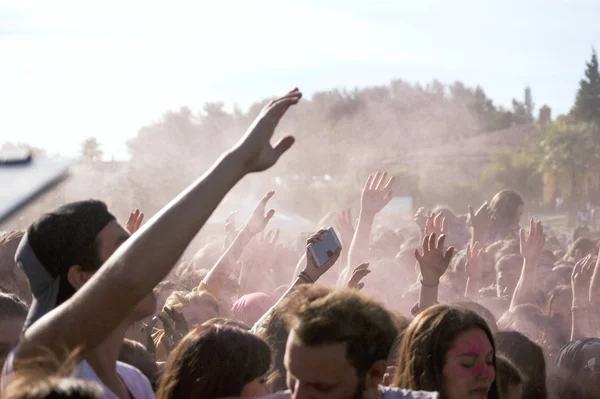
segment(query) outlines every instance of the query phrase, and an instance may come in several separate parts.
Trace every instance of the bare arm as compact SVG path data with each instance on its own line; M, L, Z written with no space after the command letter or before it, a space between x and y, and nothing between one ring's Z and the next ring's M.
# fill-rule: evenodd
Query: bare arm
M257 205L248 221L237 235L233 242L205 277L200 285L201 288L206 290L217 297L221 288L222 276L228 271L231 266L236 264L240 257L244 249L253 238L264 230L270 220L276 211L270 210L265 216L265 209L268 202L275 192L271 191L266 194Z
M581 338L595 336L590 328L590 317L592 317L591 306L589 299L589 287L594 269L594 259L589 255L582 259L575 265L571 278L571 282L573 295L572 308L572 318L571 341Z
M589 292L589 300L594 309L599 309L600 303L600 252L599 252L591 280Z
M378 172L374 175L370 175L363 190L361 200L361 207L357 226L348 255L348 262L342 274L348 277L343 281L343 285L347 284L347 279L350 278L350 265L356 265L368 262L368 257L371 231L376 214L382 210L392 199L392 193L391 189L395 178L391 177L386 184L387 172Z
M415 249L415 254L420 270L420 283L419 298L417 306L417 311L421 311L436 304L438 300L438 291L439 281L442 275L446 272L454 252L454 248L450 247L446 251L444 246L446 235L439 236L435 233L425 235L422 242L421 254L418 249Z
M270 141L278 121L289 107L297 103L301 96L300 91L294 90L278 100L271 102L266 106L238 144L230 151L222 156L211 169L174 199L114 253L94 276L71 298L38 321L27 332L19 347L19 351L47 347L62 350L72 350L80 346L87 350L95 347L118 326L136 304L152 291L153 287L163 279L175 264L191 240L197 233L229 190L246 174L267 169L276 163L277 159L293 144L293 138L287 137L272 148Z
M292 284L273 306L256 322L252 329L252 333L257 333L262 326L266 325L272 314L280 302L290 295L299 285L306 284L313 284L317 282L319 278L333 266L340 256L342 249L341 248L329 258L327 262L320 267L318 267L316 262L310 254L308 247L311 243L321 239L322 235L328 231L326 230L321 230L307 240L307 248L306 252L300 260L299 265L303 262L304 266L301 272L298 273Z
M535 223L532 218L530 221L530 230L527 236L523 229L520 233L521 249L521 254L524 259L522 271L511 301L510 309L522 304L534 303L534 298L536 283L537 262L544 246L545 238L541 221Z
M479 295L479 291L481 287L482 271L482 254L483 248L480 248L478 241L474 245L468 244L467 249L466 273L467 277L467 282L465 290L465 297L475 298Z

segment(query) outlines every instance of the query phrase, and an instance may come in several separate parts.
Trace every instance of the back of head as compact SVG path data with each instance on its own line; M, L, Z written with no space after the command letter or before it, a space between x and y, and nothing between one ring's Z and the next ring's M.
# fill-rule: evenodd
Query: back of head
M146 349L142 344L136 341L125 339L120 351L118 360L134 367L141 371L148 379L151 383L153 387L156 387L158 372L158 368L153 356Z
M460 301L452 303L452 305L466 309L471 311L475 313L479 316L485 321L489 328L492 333L494 333L498 331L495 318L493 314L489 309L482 305L476 302L470 301Z
M500 227L505 227L513 221L517 215L517 211L520 206L524 206L525 202L520 194L513 190L502 190L494 196L490 203L490 207L496 224Z
M160 381L157 397L161 399L172 398L198 398L215 399L225 397L239 397L245 385L257 378L266 374L270 365L270 351L268 345L258 337L244 330L234 327L219 325L199 326L190 332L180 343L170 355Z
M320 298L327 296L331 291L329 288L317 285L300 285L295 291L278 303L265 325L261 326L258 331L258 335L268 343L273 353L273 363L269 374L268 381L270 389L274 392L287 389L285 380L286 376L286 372L284 364L284 359L287 340L289 333L289 329L286 320L289 314L296 312L302 307Z
M290 326L296 337L305 345L311 347L316 347L329 344L346 343L347 358L356 369L359 376L363 375L378 361L386 361L397 334L396 326L389 312L380 304L355 290L346 289L334 291L327 295L301 307L290 319Z
M399 387L405 389L433 391L440 392L443 396L443 370L448 352L460 334L475 328L480 329L487 335L492 347L494 343L492 334L486 322L474 312L458 306L436 305L421 312L411 323L405 333L400 349L394 384Z
M64 205L53 211L43 215L29 227L26 233L21 240L15 258L25 273L29 281L33 297L34 298L26 324L26 328L46 313L67 300L74 294L75 290L67 280L67 273L72 266L78 265L83 270L92 272L97 270L102 264L100 258L96 239L101 230L116 218L108 212L106 205L100 201L88 200Z
M511 387L517 386L523 384L523 378L515 365L508 359L502 356L497 356L496 361L496 375L498 383L498 389L501 397L505 398L509 398Z
M547 398L546 383L546 365L543 352L540 346L536 344L521 333L514 331L498 331L494 336L498 355L503 357L510 361L521 373L524 379L523 398Z
M28 381L16 381L9 385L3 396L4 399L99 399L103 397L103 391L101 386L91 381L72 378L55 377L46 378Z
M8 293L4 293L0 292L0 322L7 319L19 318L26 319L28 309L26 304L17 295Z
M568 253L570 259L577 261L581 258L591 254L593 256L597 255L598 249L596 242L586 237L580 237L570 246ZM576 256L579 256L579 259L576 259Z
M586 355L586 351L593 345L597 346L600 345L600 339L596 338L581 338L570 342L563 346L560 351L557 358L557 368L568 373L568 375L576 375L588 366L586 362L591 357Z
M578 240L579 238L584 237L589 237L591 232L589 228L584 226L581 226L574 228L571 235L571 241L574 242Z
M249 326L253 326L268 309L274 304L274 300L268 295L264 293L257 292L257 293L248 294L241 297L233 304L232 311L234 317Z

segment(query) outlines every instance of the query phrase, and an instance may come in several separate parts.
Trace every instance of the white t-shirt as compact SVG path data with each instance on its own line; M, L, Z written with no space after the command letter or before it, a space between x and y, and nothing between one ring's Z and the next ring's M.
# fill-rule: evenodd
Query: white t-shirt
M156 398L149 380L136 368L127 364L118 361L116 368L118 374L126 386L131 396L135 399L154 399ZM103 399L120 399L111 390L104 385L87 361L83 360L74 369L72 375L75 378L94 382L103 388ZM4 392L6 385L6 377L14 372L13 365L14 354L11 352L7 358L3 368L1 387L1 391Z
M440 397L437 392L413 391L409 390L405 390L397 388L380 386L379 390L381 394L381 399L439 399ZM285 391L266 396L260 399L291 399L291 391Z

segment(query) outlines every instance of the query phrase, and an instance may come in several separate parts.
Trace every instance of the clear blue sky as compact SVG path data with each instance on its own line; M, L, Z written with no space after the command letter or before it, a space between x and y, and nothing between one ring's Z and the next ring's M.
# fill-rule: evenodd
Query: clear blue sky
M126 157L125 142L143 126L159 119L166 110L187 106L196 111L207 101L223 101L229 106L236 102L242 106L298 86L307 94L334 87L353 87L386 83L395 78L424 83L435 78L445 83L461 80L471 87L480 83L496 104L509 106L512 97L522 98L525 85L531 86L536 105L549 104L555 115L569 110L593 45L600 45L600 0L517 0L489 1L485 0L303 1L216 1L164 2L112 1L92 2L78 1L0 1L0 140L25 142L67 155L76 155L85 137L97 136L105 153L120 158Z

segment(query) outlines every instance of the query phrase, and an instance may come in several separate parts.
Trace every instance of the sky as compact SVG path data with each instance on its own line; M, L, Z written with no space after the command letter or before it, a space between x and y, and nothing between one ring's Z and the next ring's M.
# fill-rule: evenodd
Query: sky
M223 101L229 109L236 103L245 108L253 102L282 93L296 86L309 96L316 91L384 84L399 78L412 83L426 83L436 79L446 84L459 80L470 86L481 85L495 104L510 107L512 97L522 99L525 86L530 85L535 105L549 104L555 116L569 110L594 45L600 46L600 1L594 0L484 0L407 0L373 1L340 0L168 1L16 1L0 0L0 142L23 142L55 154L77 156L86 137L97 137L106 158L127 159L126 140L135 136L141 127L159 121L164 112L185 106L199 111L205 102Z

